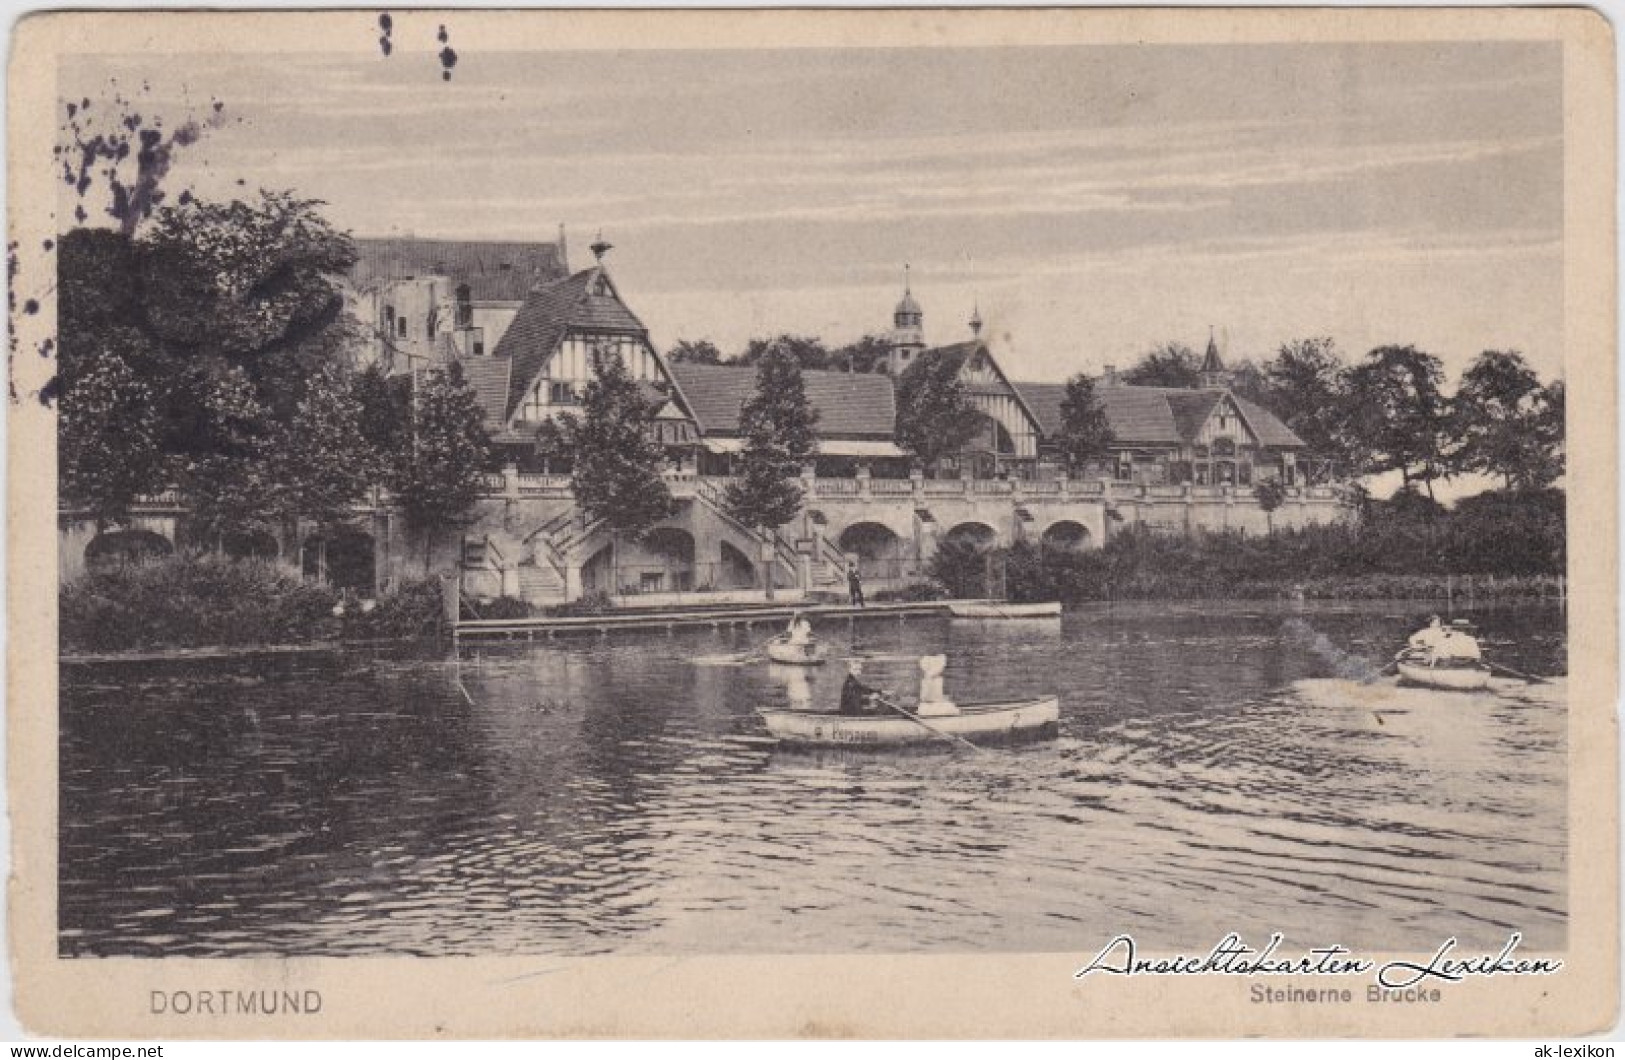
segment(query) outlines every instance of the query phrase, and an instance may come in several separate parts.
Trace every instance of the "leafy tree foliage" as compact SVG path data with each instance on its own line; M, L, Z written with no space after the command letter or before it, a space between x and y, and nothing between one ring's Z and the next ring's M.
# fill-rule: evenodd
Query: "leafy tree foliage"
M729 486L725 499L734 516L747 525L772 530L790 521L799 512L803 494L797 480L803 462L815 452L817 413L807 400L801 369L787 349L772 350L759 362L755 392L741 407L740 426L745 439L738 480Z
M542 436L541 444L566 456L571 463L576 500L591 519L604 521L612 531L639 539L675 509L662 474L664 451L647 430L657 409L646 399L618 356L600 349L593 356L594 377L584 389L580 415L564 412Z
M889 371L891 344L885 337L870 334L863 337L838 349L831 354L828 366L833 370L860 373L881 373Z
M1350 409L1348 369L1331 337L1317 337L1283 343L1261 370L1267 389L1256 401L1275 413L1304 441L1312 460L1348 471L1357 470L1371 463L1350 433ZM1311 479L1324 477L1311 471Z
M721 351L709 340L680 340L667 351L666 358L670 363L689 363L713 365L722 363Z
M1200 367L1203 360L1188 346L1177 342L1168 342L1147 352L1123 374L1123 379L1131 385L1188 388L1199 386L1201 381Z
M271 530L296 517L326 518L360 493L366 460L345 421L353 413L332 365L348 339L337 275L355 259L350 239L332 229L309 201L263 192L258 203L205 204L192 201L159 208L139 234L80 228L66 233L59 246L59 367L63 415L59 434L62 488L107 523L122 521L138 494L179 486L194 505L196 528L217 535Z
M1449 404L1442 392L1443 370L1437 358L1411 346L1385 346L1374 350L1349 373L1350 419L1354 432L1371 446L1366 466L1358 470L1373 472L1398 470L1407 485L1414 480L1423 482L1431 498L1433 481L1445 473L1448 432L1451 422Z
M933 471L944 458L959 452L983 427L985 418L972 404L968 391L959 377L960 362L935 350L928 350L913 361L898 378L896 388L898 444L914 455L925 468Z
M1065 394L1061 406L1061 433L1058 440L1061 453L1070 471L1077 472L1083 470L1089 462L1105 459L1114 436L1104 409L1095 396L1092 381L1080 372L1067 382Z
M1268 478L1257 483L1254 488L1255 499L1259 507L1265 512L1268 532L1273 533L1273 512L1279 509L1286 499L1286 486L1277 478Z
M1509 489L1544 487L1563 473L1562 383L1556 383L1556 393L1543 385L1518 351L1484 351L1464 373L1453 403L1453 433L1458 442L1452 461L1454 469L1501 476Z
M107 328L99 338L100 348L88 350L75 343L73 382L64 389L59 408L59 475L63 496L87 503L99 529L120 521L139 496L169 478L161 446L162 426L156 389L133 367L147 361L142 333L127 327Z
M463 377L460 366L454 362L445 371L426 371L416 374L411 404L411 441L400 453L394 486L409 523L425 536L425 571L428 567L433 544L439 535L457 526L480 494L482 469L490 443L481 421L482 415L475 393Z
M831 367L831 353L819 338L812 336L799 336L786 333L767 339L754 339L749 342L745 350L730 363L753 366L775 351L788 354L803 370L823 370Z

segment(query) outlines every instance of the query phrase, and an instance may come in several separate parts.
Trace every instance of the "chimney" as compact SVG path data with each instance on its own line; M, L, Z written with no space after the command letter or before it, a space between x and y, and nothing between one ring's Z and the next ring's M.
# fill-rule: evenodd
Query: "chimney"
M1112 364L1108 364L1104 366L1104 373L1103 386L1114 387L1118 385L1116 366Z

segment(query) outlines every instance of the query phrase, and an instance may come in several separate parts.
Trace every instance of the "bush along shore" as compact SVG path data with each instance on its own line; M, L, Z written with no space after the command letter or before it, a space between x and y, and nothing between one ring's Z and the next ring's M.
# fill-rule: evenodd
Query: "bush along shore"
M1489 493L1462 501L1450 512L1413 493L1369 505L1358 522L1278 531L1270 534L1208 533L1190 537L1153 533L1136 527L1117 530L1102 549L1082 551L1054 550L1024 541L986 553L963 541L943 541L927 571L934 582L953 597L1006 594L1017 602L1238 598L1263 599L1453 599L1459 602L1560 597L1566 555L1563 494L1555 489L1516 493Z
M404 639L436 636L442 628L442 595L438 578L404 583L363 613L358 601L265 560L233 559L210 555L182 555L131 563L88 575L61 587L59 615L60 650L65 654L237 646L286 646L349 640Z

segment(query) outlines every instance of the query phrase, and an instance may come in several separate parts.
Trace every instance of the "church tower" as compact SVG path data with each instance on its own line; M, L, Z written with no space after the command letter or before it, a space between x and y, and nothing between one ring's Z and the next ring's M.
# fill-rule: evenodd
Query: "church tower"
M1222 364L1211 327L1210 338L1200 372L1202 387L1208 389L1219 389L1229 386L1229 373Z
M922 323L923 315L920 306L911 294L908 269L905 264L905 292L894 313L894 328L890 336L889 368L893 376L899 375L925 348Z

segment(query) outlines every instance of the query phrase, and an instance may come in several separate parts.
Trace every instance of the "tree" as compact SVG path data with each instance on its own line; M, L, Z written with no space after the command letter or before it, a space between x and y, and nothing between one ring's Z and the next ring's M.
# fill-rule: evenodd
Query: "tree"
M416 374L410 408L411 440L400 453L394 486L409 524L424 536L424 570L429 570L433 545L438 535L458 525L481 492L483 465L489 449L489 440L481 422L482 414L474 392L463 377L460 365L454 362L442 371L426 371Z
M725 499L731 514L747 525L758 528L765 542L799 513L803 498L798 479L802 463L816 451L815 425L819 416L806 397L801 368L788 350L774 348L759 362L755 391L741 408L740 422L745 441L738 479L727 488ZM770 599L773 592L773 562L769 560L765 568L766 589Z
M615 546L622 533L637 541L675 509L661 472L665 458L663 448L648 431L656 409L645 397L619 357L610 350L597 349L592 356L594 377L583 391L581 415L566 413L559 415L556 428L539 434L539 443L555 448L571 462L575 499L589 519L603 521L611 531L611 570L615 569Z
M1256 484L1254 488L1255 497L1260 508L1266 513L1267 531L1273 535L1273 512L1281 507L1287 497L1286 486L1277 478L1268 478Z
M340 276L357 259L352 240L336 230L316 211L320 203L283 193L261 192L259 202L206 203L197 201L161 209L137 243L146 326L175 357L188 360L217 359L244 369L267 410L286 417L298 403L304 383L318 368L338 358L352 337L345 321Z
M1349 372L1351 429L1370 446L1367 466L1359 470L1374 472L1398 470L1406 486L1417 479L1425 485L1429 498L1433 497L1433 481L1447 471L1444 451L1449 423L1449 405L1442 393L1443 369L1437 358L1411 346L1385 346L1371 351L1366 360Z
M61 494L86 505L99 530L124 521L137 498L165 481L167 474L160 442L162 430L157 390L131 366L147 359L139 349L145 338L130 328L108 329L101 337L104 347L93 351L82 350L77 343L63 342L62 350L73 349L72 384L64 387L59 407L58 434L58 469ZM70 369L64 360L62 378L68 378Z
M926 469L933 471L943 458L956 453L982 429L985 417L972 404L968 391L959 377L960 361L937 350L928 350L915 359L898 378L896 390L897 411L896 430L899 445L911 452Z
M1552 416L1553 392L1543 385L1519 352L1490 350L1482 353L1464 373L1452 407L1452 434L1457 444L1451 460L1455 470L1502 476L1509 490L1539 488L1550 484L1563 472L1561 411ZM1564 400L1560 383L1555 398L1559 411Z
M859 339L839 348L830 355L829 367L835 370L862 373L881 373L889 371L890 356L892 347L889 340L882 336L866 335Z
M1361 471L1372 461L1349 427L1351 415L1348 370L1333 339L1326 336L1285 342L1262 370L1268 393L1258 402L1280 417L1305 443L1310 455L1326 466L1335 465L1352 474ZM1311 471L1311 478L1323 477Z
M818 337L782 334L769 339L754 339L749 342L744 352L734 359L731 363L742 365L755 365L772 351L777 350L787 352L803 370L823 370L831 367L831 354Z
M667 351L666 360L672 363L689 363L715 365L722 363L722 356L718 348L710 341L702 339L694 341L680 340Z
M1124 379L1129 385L1181 388L1195 388L1201 383L1201 358L1189 347L1179 342L1168 342L1147 352L1124 373Z
M1094 394L1093 384L1086 375L1079 373L1067 382L1061 409L1061 430L1058 440L1062 455L1070 472L1080 473L1089 462L1105 459L1114 435L1104 409Z
M375 479L373 454L362 429L362 406L350 382L335 363L321 367L307 383L292 418L272 441L272 475L284 487L279 506L287 519L306 519L325 527L339 522Z

